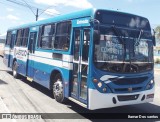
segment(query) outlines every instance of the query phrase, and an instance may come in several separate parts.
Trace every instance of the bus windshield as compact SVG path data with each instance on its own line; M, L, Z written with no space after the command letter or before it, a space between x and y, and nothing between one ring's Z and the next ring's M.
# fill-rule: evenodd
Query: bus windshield
M152 40L148 38L148 36L147 32L142 33L144 34L140 34L139 35L140 31L133 31L129 32L129 30L114 28L116 29L106 27L102 26L104 27L100 27L100 38L98 41L94 39L94 60L95 66L99 69L111 72L117 72L121 73L132 72L142 72L147 70L151 70L153 67L153 47Z

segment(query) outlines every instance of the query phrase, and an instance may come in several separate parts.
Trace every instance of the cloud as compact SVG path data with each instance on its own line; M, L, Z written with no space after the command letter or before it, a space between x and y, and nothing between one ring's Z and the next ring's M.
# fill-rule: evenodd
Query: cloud
M15 16L10 14L10 15L7 16L7 19L14 20L19 20L19 18Z
M6 10L10 12L14 11L14 9L10 8L6 8Z
M59 15L60 13L60 12L54 9L48 9L44 12L50 15Z
M1 17L0 15L0 20L5 20L5 17Z
M49 5L53 6L51 5L55 6L59 5L70 6L83 9L85 8L89 8L93 7L91 3L86 0L33 0L36 2L34 3L43 4Z
M38 20L43 20L47 18L45 18L39 17Z

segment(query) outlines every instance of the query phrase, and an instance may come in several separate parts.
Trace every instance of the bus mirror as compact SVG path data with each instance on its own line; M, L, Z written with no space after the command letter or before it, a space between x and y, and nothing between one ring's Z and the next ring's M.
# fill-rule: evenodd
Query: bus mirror
M156 42L155 35L152 36L153 45L156 46Z
M98 30L94 30L94 42L95 44L99 44L100 36L100 34Z

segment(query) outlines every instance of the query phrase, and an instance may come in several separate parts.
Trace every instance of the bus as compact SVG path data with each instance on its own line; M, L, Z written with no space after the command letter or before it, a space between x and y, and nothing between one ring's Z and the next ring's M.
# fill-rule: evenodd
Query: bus
M153 45L155 45L155 40L151 30L150 24L147 18L127 13L116 11L101 9L87 9L63 15L60 15L55 17L15 27L8 29L5 47L4 63L12 69L14 78L16 78L20 75L25 76L29 81L33 81L51 90L56 101L62 104L66 100L70 100L86 108L92 110L127 105L137 104L149 102L152 102L154 98L154 89L155 89L153 64Z

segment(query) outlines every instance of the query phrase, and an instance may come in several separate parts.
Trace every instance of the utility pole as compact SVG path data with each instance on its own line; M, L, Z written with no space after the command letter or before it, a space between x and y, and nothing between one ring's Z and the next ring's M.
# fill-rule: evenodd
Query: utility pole
M36 22L38 20L39 14L39 9L37 7L36 18Z

